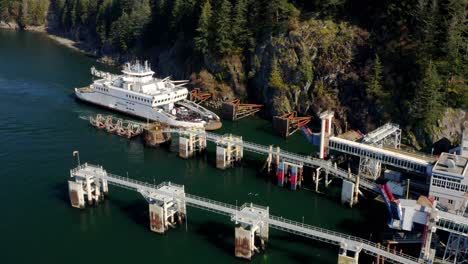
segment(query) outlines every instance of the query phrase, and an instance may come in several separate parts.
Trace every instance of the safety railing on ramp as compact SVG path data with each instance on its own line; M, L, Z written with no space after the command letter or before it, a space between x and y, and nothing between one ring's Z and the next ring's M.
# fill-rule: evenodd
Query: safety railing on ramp
M335 245L339 245L343 243L356 249L360 247L365 253L376 256L379 255L385 257L387 262L396 263L411 264L420 263L417 258L397 252L393 253L386 251L385 248L373 242L367 240L333 231L294 221L271 215L265 220L272 228L299 235ZM189 194L179 195L158 190L160 187L171 185L170 181L156 185L108 173L102 167L86 163L76 168L71 170L72 175L86 175L107 180L109 184L140 192L157 193L168 195L186 202L190 206L233 217L237 213L243 214L240 207L201 197Z

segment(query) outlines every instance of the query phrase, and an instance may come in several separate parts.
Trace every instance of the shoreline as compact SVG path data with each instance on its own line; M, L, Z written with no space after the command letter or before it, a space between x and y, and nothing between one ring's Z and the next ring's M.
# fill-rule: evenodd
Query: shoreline
M0 21L0 30L21 31L33 32L42 33L50 39L58 44L71 49L78 52L90 57L95 58L97 62L112 66L117 66L116 59L109 56L98 56L95 51L91 51L78 47L81 43L71 39L54 34L48 31L46 26L26 26L25 28L21 28L17 23L11 22L7 23L3 21Z

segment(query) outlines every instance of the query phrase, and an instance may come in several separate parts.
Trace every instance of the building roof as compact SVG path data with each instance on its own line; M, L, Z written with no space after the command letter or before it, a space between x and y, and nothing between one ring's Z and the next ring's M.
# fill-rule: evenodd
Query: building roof
M444 174L442 175L450 176L458 178L468 178L468 158L453 154L446 153L442 153L439 159L435 165L433 169L433 173Z

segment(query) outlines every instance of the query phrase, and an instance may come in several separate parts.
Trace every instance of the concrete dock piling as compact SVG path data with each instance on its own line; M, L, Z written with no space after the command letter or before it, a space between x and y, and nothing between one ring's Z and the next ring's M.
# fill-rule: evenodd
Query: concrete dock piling
M183 158L188 158L193 157L195 153L199 153L205 150L207 145L206 140L206 136L205 136L199 131L195 129L185 131L179 135L179 156Z
M150 230L161 234L185 220L187 212L185 207L189 205L201 209L229 216L236 225L235 230L235 255L240 258L251 259L254 254L264 249L269 237L269 227L280 230L340 246L338 258L338 263L347 264L358 264L361 250L374 256L380 255L388 260L393 259L397 263L417 264L413 257L401 253L397 254L384 250L373 242L317 227L269 214L269 208L249 203L245 204L240 207L194 195L185 193L184 186L166 182L156 185L108 173L100 166L86 163L70 170L69 189L71 203L73 207L84 208L87 201L95 202L99 200L107 190L107 183L139 192L148 202L149 210ZM429 249L428 257L422 253L422 259L426 262L434 257ZM429 223L436 224L438 217L432 218ZM427 229L432 231L435 227L428 226ZM351 185L351 190L357 190ZM358 179L356 185L360 185ZM324 168L325 173L328 168Z
M251 204L244 204L239 211L233 218L237 225L235 228L235 256L241 258L250 260L255 253L265 249L265 246L268 240L269 234L269 227L267 221L269 217L269 208L255 205ZM254 243L258 240L258 244ZM253 215L256 217L251 217Z
M238 137L230 135L226 135L221 139L216 142L216 167L220 169L225 169L233 166L237 162L241 161L243 156L242 137Z
M351 248L353 249L347 247L346 243L341 243L339 252L338 257L338 264L358 264L359 262L359 254L361 250L360 248Z
M163 235L169 228L174 227L186 219L186 207L184 186L174 184L169 182L161 185L155 186L157 192L149 192L139 191L142 196L148 201L149 207L150 229L152 231Z
M81 170L82 173L76 174L74 170L70 170L70 177L73 177L73 179L68 181L69 191L69 196L72 207L79 208L85 208L87 202L89 206L90 205L97 204L104 199L104 196L108 194L108 186L107 181L101 178L93 176L96 174L106 175L108 173L100 167L95 167L91 168L86 168L90 171ZM84 167L82 165L77 168Z

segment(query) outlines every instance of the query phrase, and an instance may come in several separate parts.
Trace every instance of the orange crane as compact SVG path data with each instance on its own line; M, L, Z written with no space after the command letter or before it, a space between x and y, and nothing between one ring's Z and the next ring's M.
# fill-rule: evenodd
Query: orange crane
M223 102L222 107L222 112L223 118L228 120L232 120L232 121L240 119L253 114L259 111L260 111L263 106L262 104L245 104L241 103L239 99L234 99L234 100L227 102Z
M299 117L296 111L293 111L280 116L275 116L273 119L273 126L276 132L280 135L284 137L288 137L294 133L302 127L306 125L311 121L312 117L310 116Z

